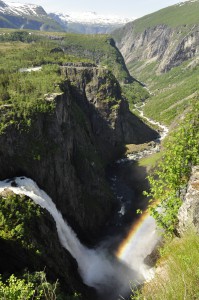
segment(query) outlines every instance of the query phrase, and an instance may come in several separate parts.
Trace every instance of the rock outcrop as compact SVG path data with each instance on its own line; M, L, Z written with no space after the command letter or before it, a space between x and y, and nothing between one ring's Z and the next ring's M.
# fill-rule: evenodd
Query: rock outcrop
M149 128L135 116L130 113L127 102L121 97L120 87L114 76L105 69L78 67L63 67L62 72L67 76L62 88L64 92L60 94L46 95L45 98L47 102L55 104L55 109L50 113L39 113L33 116L29 127L10 125L0 137L0 179L23 175L34 179L40 187L50 195L63 215L84 242L90 242L97 236L100 229L107 221L113 207L111 192L105 179L105 165L121 153L125 143L134 143L145 142L155 138L158 134Z
M119 83L109 70L105 68L92 67L86 68L80 66L76 68L64 67L63 66L62 71L70 81L74 87L72 90L72 95L76 100L78 105L89 119L95 139L96 143L101 155L106 162L109 162L117 157L119 153L122 153L123 147L126 144L131 144L133 140L135 144L143 143L145 141L153 140L156 135L156 133L147 126L138 118L129 111L129 107L127 101L122 97Z
M188 184L188 187L187 192L185 196L184 202L179 210L178 219L179 219L179 223L178 230L180 234L190 227L195 228L196 231L199 235L199 166L197 166L192 169L192 174Z

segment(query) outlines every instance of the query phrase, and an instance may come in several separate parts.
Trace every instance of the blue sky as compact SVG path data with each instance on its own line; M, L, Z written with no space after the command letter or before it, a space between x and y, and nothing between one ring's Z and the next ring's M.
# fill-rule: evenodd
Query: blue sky
M127 17L140 17L149 13L156 11L160 9L184 1L176 0L58 0L54 1L42 0L8 0L11 2L30 3L42 5L44 9L48 12L53 12L57 11L61 12L74 11L82 12L80 11L94 11L101 14L111 15L115 15Z

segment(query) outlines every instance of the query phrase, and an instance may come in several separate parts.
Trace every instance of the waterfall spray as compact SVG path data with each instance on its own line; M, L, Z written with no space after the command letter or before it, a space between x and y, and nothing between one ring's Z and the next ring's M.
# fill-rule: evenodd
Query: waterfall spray
M63 218L61 214L57 209L51 198L42 190L38 187L36 183L30 179L23 177L18 177L11 180L0 181L0 193L6 189L12 190L16 194L22 194L27 196L33 200L37 204L48 211L52 216L56 224L58 234L60 242L65 249L67 249L76 260L78 264L79 272L85 284L95 288L101 293L110 295L106 298L103 299L114 299L120 294L125 294L125 290L129 290L130 282L142 282L144 279L142 275L133 271L133 270L126 265L122 263L112 256L108 255L107 252L101 249L89 249L83 245L82 245L74 232Z

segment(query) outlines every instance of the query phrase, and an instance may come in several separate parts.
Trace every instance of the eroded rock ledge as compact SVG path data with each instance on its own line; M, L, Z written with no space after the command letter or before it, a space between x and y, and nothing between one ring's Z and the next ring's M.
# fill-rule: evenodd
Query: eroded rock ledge
M199 234L199 166L195 166L192 170L192 174L189 181L187 192L185 197L184 202L179 211L178 217L179 221L179 225L178 230L180 234L190 227L194 227L197 233Z

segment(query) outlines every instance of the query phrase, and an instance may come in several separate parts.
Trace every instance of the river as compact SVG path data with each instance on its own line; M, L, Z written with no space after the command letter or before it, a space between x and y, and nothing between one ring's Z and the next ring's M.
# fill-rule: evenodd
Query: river
M107 237L103 243L110 248L113 247L116 257L127 265L143 277L145 281L150 280L154 275L154 271L151 265L150 255L153 251L160 240L160 235L156 228L155 220L147 213L148 199L143 196L143 190L147 190L149 186L147 178L147 171L145 167L139 166L139 161L140 159L151 155L160 151L162 140L167 136L169 129L165 126L148 118L144 115L142 110L145 104L142 104L138 109L138 105L136 108L142 118L147 120L147 122L158 127L160 135L148 148L136 153L129 154L115 162L108 170L108 175L111 187L119 204L118 211L112 221L112 226L117 225L112 232L112 238ZM143 212L141 215L136 213L137 209ZM111 235L111 228L110 230L109 235Z

